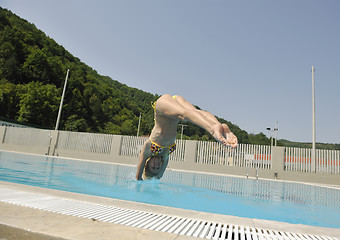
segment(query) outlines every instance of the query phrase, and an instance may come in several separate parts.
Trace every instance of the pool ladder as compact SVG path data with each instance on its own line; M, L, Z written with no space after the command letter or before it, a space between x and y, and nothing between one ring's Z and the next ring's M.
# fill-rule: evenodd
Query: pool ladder
M246 175L248 180L249 174L249 165L253 166L256 165L256 179L257 181L259 176L258 169L258 165L255 161L255 155L253 154L245 154L244 159L245 159L247 172Z
M258 170L258 166L256 166L256 180L258 180L259 175ZM247 171L246 174L248 180L249 176L249 172L248 174L249 170L249 164L247 168L246 167Z

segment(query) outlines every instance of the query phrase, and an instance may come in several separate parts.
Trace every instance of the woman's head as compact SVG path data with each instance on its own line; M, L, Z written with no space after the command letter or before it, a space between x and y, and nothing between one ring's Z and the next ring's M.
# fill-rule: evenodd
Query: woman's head
M158 176L158 175L161 170L163 162L161 158L162 157L157 156L153 156L148 159L145 165L143 176L144 179L148 179L153 177Z

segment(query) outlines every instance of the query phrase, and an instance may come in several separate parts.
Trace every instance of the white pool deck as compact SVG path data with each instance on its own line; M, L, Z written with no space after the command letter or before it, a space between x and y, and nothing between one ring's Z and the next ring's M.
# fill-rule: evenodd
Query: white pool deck
M42 210L36 209L18 204L14 204L0 199L0 239L21 239L21 237L11 238L5 235L8 228L13 232L12 226L19 231L25 230L26 237L22 239L29 239L30 234L39 234L39 238L30 238L33 239L66 239L85 240L93 239L97 240L114 239L137 239L144 240L161 239L168 240L197 239L193 237L167 232L157 231L100 221L95 219L78 217ZM301 235L309 235L305 239L319 239L340 239L340 229L315 227L297 224L292 224L262 220L206 213L188 210L173 208L120 200L61 191L29 186L5 182L0 182L0 188L5 190L23 192L30 194L43 195L47 198L64 199L75 203L80 202L140 211L199 220L244 226L252 228L269 230L281 232L285 232ZM281 239L275 237L265 236L262 239ZM323 236L326 238L319 238L316 236Z

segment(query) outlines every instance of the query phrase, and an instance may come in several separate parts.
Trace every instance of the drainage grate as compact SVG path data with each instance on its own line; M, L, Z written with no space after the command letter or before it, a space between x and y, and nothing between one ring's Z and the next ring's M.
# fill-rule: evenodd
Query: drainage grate
M128 226L183 235L200 238L224 240L255 240L259 239L316 240L338 240L335 238L275 231L243 226L205 221L154 213L127 209L110 206L78 201L47 195L32 193L6 188L0 187L0 201L8 203L47 211L67 215L90 219L99 221L125 225Z

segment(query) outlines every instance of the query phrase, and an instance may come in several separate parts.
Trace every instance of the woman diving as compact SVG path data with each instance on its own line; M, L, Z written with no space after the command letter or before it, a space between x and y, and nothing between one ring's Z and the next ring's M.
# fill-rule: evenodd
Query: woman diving
M210 133L217 141L226 146L236 147L238 143L237 138L230 130L226 124L222 124L209 112L196 109L192 104L187 101L181 96L177 95L173 96L166 94L160 97L153 105L155 118L155 124L151 132L150 137L144 144L139 156L139 162L137 169L136 179L139 180L147 179L153 177L160 179L163 175L168 164L169 156L176 148L175 142L177 133L177 124L180 120L185 121L189 121L201 127Z

